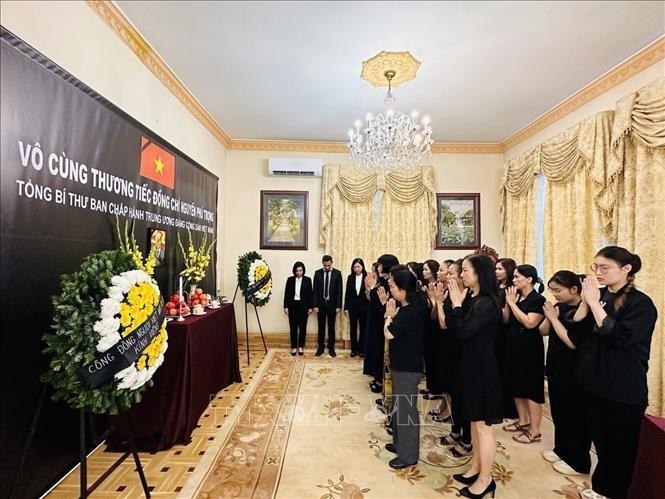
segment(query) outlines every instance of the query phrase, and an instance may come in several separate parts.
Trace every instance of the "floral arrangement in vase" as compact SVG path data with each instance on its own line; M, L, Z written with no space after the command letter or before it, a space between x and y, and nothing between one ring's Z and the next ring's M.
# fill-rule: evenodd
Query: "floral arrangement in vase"
M198 247L194 244L190 230L188 228L188 234L189 240L186 252L178 233L178 241L184 261L185 268L179 275L186 278L190 285L201 282L205 277L207 268L211 260L211 251L216 239L212 239L209 244L207 241L207 234L204 234L201 243Z

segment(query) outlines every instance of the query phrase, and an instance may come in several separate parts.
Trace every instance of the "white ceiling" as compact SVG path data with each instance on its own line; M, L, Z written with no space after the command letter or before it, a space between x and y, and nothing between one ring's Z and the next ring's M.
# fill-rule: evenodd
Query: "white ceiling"
M383 50L409 51L423 63L416 79L396 89L397 109L406 112L416 109L431 116L435 142L499 142L665 33L665 1L460 2L307 2L115 1L118 6L200 102L233 139L275 139L343 141L354 120L382 110L385 88L374 88L359 77L362 61Z

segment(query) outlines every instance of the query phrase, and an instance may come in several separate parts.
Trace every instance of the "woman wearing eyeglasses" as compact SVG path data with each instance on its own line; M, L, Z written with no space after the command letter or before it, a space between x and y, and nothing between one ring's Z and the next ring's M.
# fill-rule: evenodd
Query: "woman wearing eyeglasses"
M599 461L592 476L592 488L581 492L582 497L624 499L627 495L636 455L641 422L648 402L647 374L652 334L657 318L657 311L650 297L635 288L634 280L641 267L640 257L619 246L608 246L598 252L592 266L595 276L589 277L582 282L582 301L574 317L575 338L579 353L577 377L585 393L584 410Z

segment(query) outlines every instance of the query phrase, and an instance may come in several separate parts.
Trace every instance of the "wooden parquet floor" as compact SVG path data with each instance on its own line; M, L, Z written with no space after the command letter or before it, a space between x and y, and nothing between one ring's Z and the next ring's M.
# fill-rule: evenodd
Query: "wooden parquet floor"
M249 366L247 363L245 345L239 345L242 383L236 383L219 392L208 408L201 417L188 445L178 445L168 450L155 453L140 453L140 457L152 497L167 498L175 498L205 453L214 436L225 423L228 414L233 408L263 360L265 355L262 347L251 344ZM143 497L143 491L131 454L89 497L94 498L132 498ZM106 451L106 446L102 445L88 458L88 485L89 487L123 454ZM48 498L74 498L79 496L79 471L77 467L49 493Z

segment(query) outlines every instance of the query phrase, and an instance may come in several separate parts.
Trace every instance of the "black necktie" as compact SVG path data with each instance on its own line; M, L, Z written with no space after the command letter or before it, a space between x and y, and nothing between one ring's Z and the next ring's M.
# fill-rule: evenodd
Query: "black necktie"
M324 295L324 299L329 301L329 272L327 269L325 272Z

